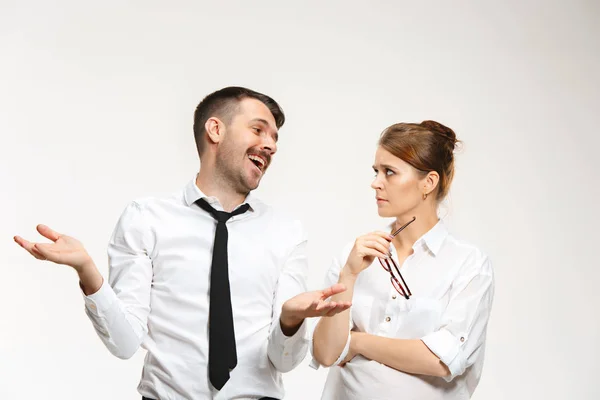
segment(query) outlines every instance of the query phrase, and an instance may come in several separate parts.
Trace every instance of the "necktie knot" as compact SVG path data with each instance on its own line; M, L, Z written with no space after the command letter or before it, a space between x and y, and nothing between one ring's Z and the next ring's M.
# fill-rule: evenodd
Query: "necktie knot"
M203 209L208 212L212 215L214 219L220 223L224 223L232 217L236 215L243 214L249 209L249 205L246 203L241 206L235 210L231 212L220 211L211 206L206 200L202 198L195 202Z
M217 221L221 223L225 223L227 220L233 216L233 214L231 213L226 212L222 211L216 211L216 213L212 215Z

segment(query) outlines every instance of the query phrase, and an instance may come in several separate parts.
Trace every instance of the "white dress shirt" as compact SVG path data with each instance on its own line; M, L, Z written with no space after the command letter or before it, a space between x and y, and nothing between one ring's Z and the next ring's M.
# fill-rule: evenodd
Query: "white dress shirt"
M145 396L159 400L236 399L252 399L269 396L281 399L284 395L281 372L288 372L302 361L308 349L306 322L293 337L284 336L280 326L279 318L283 302L306 290L307 263L306 236L299 222L279 213L250 195L245 202L252 206L246 213L232 217L227 223L229 276L238 362L229 380L219 392L213 388L208 380L208 326L210 273L216 222L211 215L193 203L203 197L216 209L224 210L216 198L204 196L192 180L183 190L168 198L150 198L130 203L119 219L109 244L109 278L95 294L85 297L86 311L100 337L111 353L120 358L130 358L141 345L147 352L138 391Z
M322 397L323 400L390 400L394 399L417 400L461 400L470 398L478 383L482 372L487 324L493 300L494 282L492 267L488 257L477 248L452 236L440 220L432 229L415 242L412 253L399 268L412 294L409 300L398 294L391 284L389 273L382 267L377 259L359 275L355 285L349 329L384 337L402 339L420 339L450 369L450 375L444 378L405 373L361 356L356 356L343 367L334 366L330 369ZM326 285L337 283L340 271L349 256L353 243L345 247L340 257L335 258L326 278ZM349 341L335 364L339 364L345 357L349 348ZM391 245L392 257L397 261L397 252ZM313 359L311 366L318 368L319 364Z

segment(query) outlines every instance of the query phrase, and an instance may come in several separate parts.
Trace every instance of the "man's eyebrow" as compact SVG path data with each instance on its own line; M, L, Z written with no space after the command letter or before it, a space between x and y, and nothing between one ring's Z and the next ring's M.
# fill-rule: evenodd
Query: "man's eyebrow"
M267 120L260 118L255 118L250 121L251 123L255 122L259 122L264 124L268 126L270 126Z

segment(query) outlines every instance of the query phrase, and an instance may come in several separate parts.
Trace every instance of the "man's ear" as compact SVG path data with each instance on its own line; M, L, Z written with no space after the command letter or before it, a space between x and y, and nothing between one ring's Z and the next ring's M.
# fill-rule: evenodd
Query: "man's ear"
M211 117L206 121L205 126L205 130L207 133L208 138L211 143L218 143L223 140L224 135L225 131L225 124L219 119L215 117Z

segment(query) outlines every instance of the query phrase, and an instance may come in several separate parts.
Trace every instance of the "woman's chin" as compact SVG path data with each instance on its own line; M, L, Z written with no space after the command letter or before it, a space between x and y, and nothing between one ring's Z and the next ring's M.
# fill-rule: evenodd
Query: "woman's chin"
M378 210L378 215L383 218L393 217L396 215L392 211L386 207L383 207L379 206L377 212Z

